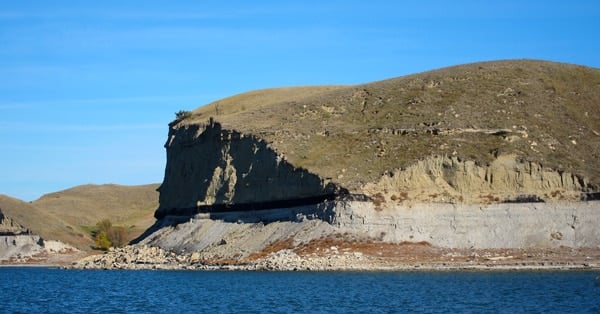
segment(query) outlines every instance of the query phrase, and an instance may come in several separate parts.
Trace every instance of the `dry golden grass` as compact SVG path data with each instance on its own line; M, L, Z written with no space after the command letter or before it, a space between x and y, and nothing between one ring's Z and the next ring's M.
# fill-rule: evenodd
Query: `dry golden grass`
M466 160L473 160L480 164L488 164L499 154L512 153L525 160L535 161L549 168L582 175L590 179L593 184L600 185L600 70L576 65L527 60L508 60L464 65L355 86L307 87L264 90L237 95L199 108L182 124L206 122L211 115L225 127L259 136L267 141L293 164L307 169L352 190L358 189L362 184L377 180L385 171L409 166L419 159L432 155L452 154ZM505 129L509 134L491 134L463 132L435 135L434 130ZM394 130L412 130L416 132L403 135L392 134Z
M45 195L31 203L26 203L19 200L4 196L0 196L0 207L6 215L45 239L62 241L73 245L81 249L89 249L93 244L89 231L91 226L104 219L108 219L116 226L122 226L127 228L130 239L137 237L155 222L153 214L158 205L158 194L156 190L157 184L138 186L102 185L85 185Z
M193 112L195 120L207 118L211 116L230 115L236 114L245 111L246 109L255 110L265 106L282 103L294 103L310 96L324 93L338 89L343 88L343 86L306 86L302 87L289 87L266 89L253 91L232 96L215 102L197 109Z
M89 248L93 243L88 234L76 226L69 223L59 217L40 208L32 204L21 201L4 195L0 195L0 208L5 215L36 234L40 235L43 239L52 240L59 240L82 249Z
M105 185L84 185L61 191L47 194L32 203L49 212L59 216L75 225L93 225L100 220L108 218L115 225L131 226L142 218L147 216L151 217L158 204L158 192L156 192L158 185L154 184L135 186L127 186L109 184Z

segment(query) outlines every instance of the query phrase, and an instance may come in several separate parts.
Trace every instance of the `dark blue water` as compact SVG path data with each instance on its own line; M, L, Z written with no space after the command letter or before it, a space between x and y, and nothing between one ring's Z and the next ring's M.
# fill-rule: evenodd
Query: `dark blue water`
M335 272L318 273L310 272L204 272L166 271L82 271L40 268L0 268L0 313L217 313L402 313L408 312L539 313L600 313L600 272L391 272L387 273Z

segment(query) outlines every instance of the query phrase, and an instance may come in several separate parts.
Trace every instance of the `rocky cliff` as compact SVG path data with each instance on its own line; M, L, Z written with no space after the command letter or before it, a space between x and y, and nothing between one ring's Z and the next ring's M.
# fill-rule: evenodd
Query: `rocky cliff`
M598 69L538 61L518 60L467 65L357 86L322 88L293 88L260 91L239 95L210 104L180 117L171 123L166 144L167 162L156 213L157 223L138 240L142 244L193 255L202 260L249 260L279 249L296 249L318 243L325 246L333 239L347 243L419 243L436 247L469 249L599 247L600 236L594 227L600 218L598 195L600 188L600 102L600 73Z
M362 234L384 242L426 242L439 247L468 248L480 249L491 248L525 248L590 247L595 248L600 247L600 231L596 226L600 218L600 202L511 203L480 205L452 204L427 204L395 205L379 209L373 203L357 202L343 202L337 205L337 215L334 225L347 232Z
M169 215L190 217L198 213L283 208L316 204L333 199L356 198L373 202L379 206L385 203L425 203L484 204L514 202L542 202L592 200L598 197L598 188L584 176L546 167L539 163L521 159L515 154L498 154L486 165L451 155L439 155L427 156L407 167L386 170L379 178L353 190L351 195L347 188L332 180L291 164L281 152L258 136L242 133L233 129L225 129L211 117L207 123L190 124L175 122L170 125L168 141L165 146L167 151L167 162L164 181L160 188L159 207L154 216L159 219ZM323 211L317 211L313 214L323 219Z
M0 209L0 235L11 235L30 234L30 231L17 223L10 218L5 216L3 212Z
M37 261L45 261L56 257L65 253L78 253L77 249L67 244L55 240L46 241L26 228L22 226L9 217L5 216L0 209L0 263L6 262L11 263L29 263Z
M217 211L247 209L263 209L293 206L320 202L334 197L337 187L305 169L295 167L286 161L285 156L268 146L266 142L255 136L241 133L234 130L222 129L221 125L211 119L207 124L182 125L172 124L169 131L169 139L165 146L167 151L167 162L164 180L160 188L159 207L155 215L159 219L167 215L191 215L204 211Z
M5 216L0 210L0 261L18 257L28 257L40 253L43 249L43 240L37 235L33 234L27 229L17 223L10 218Z
M370 195L378 195L381 201L401 202L410 201L452 203L483 204L503 202L546 202L570 200L575 201L586 199L595 198L596 187L588 182L586 178L567 172L549 169L538 163L529 161L518 160L515 155L502 155L496 157L489 165L479 165L475 162L451 156L430 156L405 169L397 169L386 172L379 181L367 184L363 190Z
M208 124L172 124L166 146L168 158L164 182L160 189L160 206L155 215L159 221L137 242L183 255L179 259L188 263L248 263L274 252L293 249L300 252L308 247L319 246L325 251L332 238L341 243L373 243L373 247L385 244L422 243L436 247L470 250L502 249L507 248L529 251L550 248L600 248L600 237L596 225L600 218L600 202L580 200L595 193L595 187L582 176L547 168L538 163L520 160L514 155L499 155L487 166L453 156L430 156L404 169L394 169L362 187L363 194L350 194L347 190L303 169L294 168L283 155L259 138L232 130L224 130L220 124L211 120ZM132 256L103 258L123 267ZM358 244L362 251L370 245Z

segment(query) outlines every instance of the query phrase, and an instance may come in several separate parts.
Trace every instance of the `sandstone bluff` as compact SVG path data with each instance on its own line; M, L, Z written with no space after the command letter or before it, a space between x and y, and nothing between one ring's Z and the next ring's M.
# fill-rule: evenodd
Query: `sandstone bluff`
M238 95L202 107L171 122L166 144L167 162L154 223L131 247L81 261L75 267L129 268L176 264L196 269L201 265L244 265L248 269L368 269L370 265L392 269L421 262L462 265L501 264L507 267L542 265L552 259L562 267L574 262L581 267L598 267L600 206L597 201L600 183L600 69L538 61L519 60L471 64L356 86L304 87L257 91Z

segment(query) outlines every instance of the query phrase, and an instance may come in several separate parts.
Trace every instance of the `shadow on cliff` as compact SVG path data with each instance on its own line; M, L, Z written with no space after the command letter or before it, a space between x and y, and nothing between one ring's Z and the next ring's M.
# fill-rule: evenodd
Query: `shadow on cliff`
M249 223L279 221L300 221L304 219L319 219L332 222L334 213L330 204L340 195L347 194L347 190L323 179L305 169L295 167L286 160L284 155L276 152L262 139L232 130L226 130L218 123L211 119L208 124L171 125L166 145L167 157L164 180L159 189L159 208L155 211L156 223L131 243L137 243L162 228L172 226L189 221L199 214L204 214L204 217L232 222Z
M284 156L271 149L267 143L261 139L232 130L223 130L220 124L212 120L206 125L199 124L180 126L175 125L171 127L168 141L165 146L167 150L167 161L164 180L160 188L159 207L155 213L157 220L167 216L192 216L199 213L257 210L311 205L335 198L339 190L335 184L326 182L321 178L305 169L295 167L286 161Z

